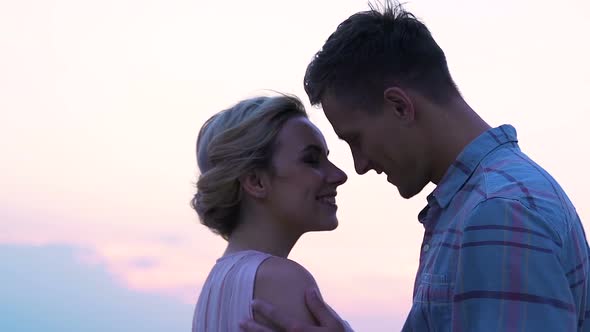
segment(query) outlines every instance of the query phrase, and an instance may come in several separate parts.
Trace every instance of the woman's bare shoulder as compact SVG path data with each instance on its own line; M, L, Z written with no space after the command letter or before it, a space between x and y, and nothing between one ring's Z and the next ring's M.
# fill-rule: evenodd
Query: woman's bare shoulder
M301 321L305 321L309 323L316 323L312 315L307 309L304 296L306 289L313 288L317 288L316 282L310 272L297 262L288 259L277 257L269 257L260 266L257 271L254 292L254 298L263 300L271 303L278 309L287 313L294 318L297 317Z
M316 286L315 280L310 272L304 267L298 263L292 260L280 257L272 256L265 260L258 269L257 280L276 282L281 279L283 282L292 281L294 286L299 285L307 287L312 286Z

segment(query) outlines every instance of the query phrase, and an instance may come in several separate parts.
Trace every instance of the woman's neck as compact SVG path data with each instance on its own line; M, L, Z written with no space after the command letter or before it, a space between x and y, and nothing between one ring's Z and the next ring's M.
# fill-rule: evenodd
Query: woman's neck
M228 239L228 245L224 253L224 255L246 250L254 250L280 257L287 258L291 250L301 235L290 232L281 227L281 222L276 220L270 220L270 218L260 215L256 216L249 216L241 219L236 227Z

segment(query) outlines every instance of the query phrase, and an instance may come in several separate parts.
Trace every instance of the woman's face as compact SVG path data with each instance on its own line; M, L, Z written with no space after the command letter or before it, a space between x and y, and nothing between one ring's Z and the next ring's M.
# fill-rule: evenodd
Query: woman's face
M273 175L269 177L268 206L274 215L290 229L303 233L309 231L331 230L336 228L338 224L336 213L337 209L336 200L336 189L347 180L347 175L327 159L328 150L323 136L317 127L304 117L295 117L286 122L277 137L276 146L272 161L273 167Z

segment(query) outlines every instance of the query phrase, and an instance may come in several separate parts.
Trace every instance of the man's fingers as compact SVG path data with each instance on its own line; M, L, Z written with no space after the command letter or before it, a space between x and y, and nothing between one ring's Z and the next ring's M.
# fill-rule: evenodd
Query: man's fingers
M248 320L240 323L240 327L241 331L246 332L273 332L272 330L259 324L252 320Z
M292 329L294 322L287 316L278 310L272 305L264 301L260 300L254 300L252 303L252 308L253 312L269 322L274 326L278 327L282 330L290 331Z
M319 293L316 288L312 288L307 290L305 295L306 303L308 308L315 318L320 324L320 326L327 327L341 327L342 325L337 316L329 308L325 303L320 297Z

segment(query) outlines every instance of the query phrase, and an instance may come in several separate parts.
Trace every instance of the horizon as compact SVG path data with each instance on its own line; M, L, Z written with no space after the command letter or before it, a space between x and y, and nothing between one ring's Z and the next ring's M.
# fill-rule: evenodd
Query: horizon
M383 174L356 175L348 146L337 138L321 110L310 106L302 86L306 66L338 24L356 12L369 9L366 1L305 1L286 3L264 0L249 2L231 1L220 3L183 0L124 1L27 0L0 4L0 114L0 167L1 279L0 331L189 331L199 290L216 259L222 254L226 242L201 225L189 204L198 174L194 149L198 130L208 117L240 100L271 89L300 96L312 121L324 133L332 161L348 174L348 181L337 190L339 226L335 231L305 234L288 256L306 267L314 276L326 300L356 331L388 331L401 329L412 302L412 291L423 233L417 217L434 185L430 184L411 200L402 199ZM445 53L451 74L469 105L493 127L506 123L515 125L522 150L558 180L576 207L585 228L590 224L590 180L585 174L590 160L586 149L590 103L585 97L590 88L590 46L583 42L590 27L590 3L574 0L565 0L559 4L543 1L450 1L415 0L404 6L424 22Z

